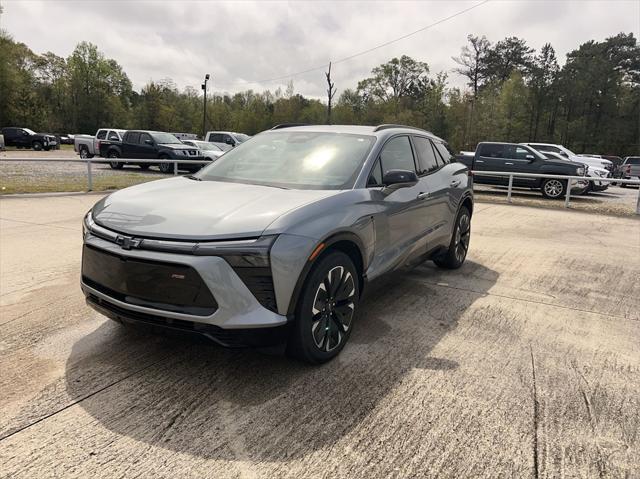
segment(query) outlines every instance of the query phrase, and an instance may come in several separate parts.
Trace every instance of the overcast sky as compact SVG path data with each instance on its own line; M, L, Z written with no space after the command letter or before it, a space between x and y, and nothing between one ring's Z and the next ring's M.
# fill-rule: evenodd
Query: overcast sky
M284 76L344 58L402 36L474 6L482 1L360 2L244 2L120 0L106 1L64 1L0 0L3 10L0 26L37 53L48 51L67 58L78 42L85 40L95 43L104 54L121 64L137 90L149 81L171 77L180 88L191 85L199 88L205 73L212 74L214 91L272 90L287 83L288 79L259 83L255 81ZM553 45L561 63L568 52L589 39L602 40L623 31L638 35L640 30L640 0L576 1L492 0L413 36L335 65L331 73L339 91L355 86L375 66L393 57L405 54L429 64L432 72L448 71L451 85L462 86L465 80L450 71L456 66L451 57L459 54L468 34L486 35L491 42L513 35L523 38L537 50L547 41ZM323 97L326 86L323 71L319 70L293 77L295 91L312 97Z

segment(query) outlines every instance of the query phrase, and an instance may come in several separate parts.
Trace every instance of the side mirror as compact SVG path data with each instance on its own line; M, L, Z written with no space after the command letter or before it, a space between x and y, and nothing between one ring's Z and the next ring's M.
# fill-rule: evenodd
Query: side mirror
M227 137L225 140L225 143L230 145L234 146L233 140L232 139Z
M528 154L524 157L531 162L535 160L535 159L534 155Z
M385 187L389 189L396 189L414 186L418 183L418 178L415 172L407 170L388 170L383 176L382 182Z

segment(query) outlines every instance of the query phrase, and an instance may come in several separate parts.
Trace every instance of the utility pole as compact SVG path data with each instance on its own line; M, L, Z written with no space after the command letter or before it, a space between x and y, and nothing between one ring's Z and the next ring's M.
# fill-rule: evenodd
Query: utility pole
M206 138L206 120L207 98L207 83L210 78L210 74L206 74L205 77L204 83L202 85L202 90L204 90L204 95L203 116L203 135L202 137L204 141Z
M331 124L332 100L336 92L335 86L331 79L331 63L330 61L328 70L325 74L328 86L327 91L328 98L327 117L327 124Z

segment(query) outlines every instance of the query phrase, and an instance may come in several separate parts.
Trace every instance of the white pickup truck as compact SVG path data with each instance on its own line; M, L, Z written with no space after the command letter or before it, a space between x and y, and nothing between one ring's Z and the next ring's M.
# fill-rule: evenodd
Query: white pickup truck
M90 158L100 155L100 144L101 140L116 141L122 141L122 137L127 130L104 128L98 130L95 136L85 135L76 135L74 139L74 150L78 153L81 158Z
M617 176L622 179L633 180L640 180L640 156L631 156L625 158L623 162L619 167ZM628 185L621 182L620 187L625 187Z

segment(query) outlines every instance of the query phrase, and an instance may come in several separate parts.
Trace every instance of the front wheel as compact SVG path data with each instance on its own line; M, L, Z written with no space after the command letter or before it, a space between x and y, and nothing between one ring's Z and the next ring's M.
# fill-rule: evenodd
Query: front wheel
M43 145L41 142L37 141L34 141L32 145L34 151L40 151L43 149Z
M309 274L297 304L295 317L287 347L287 353L299 359L314 364L324 363L336 356L342 349L350 336L359 301L359 283L356 268L348 255L339 251L334 251L321 258Z
M115 170L118 169L122 169L124 165L121 162L117 161L110 161L109 164L111 168ZM108 158L115 159L119 158L120 156L117 151L110 151L108 154Z
M173 164L169 163L161 163L160 162L159 167L160 172L167 174L171 173L173 168ZM159 158L165 160L169 158Z
M467 207L463 206L460 210L457 217L449 247L442 255L437 257L433 260L436 265L442 268L451 269L456 269L462 266L465 261L470 241L470 224L471 214Z
M541 190L544 197L550 199L558 199L563 197L566 193L567 181L565 181L553 178L554 179L547 179L543 182Z

